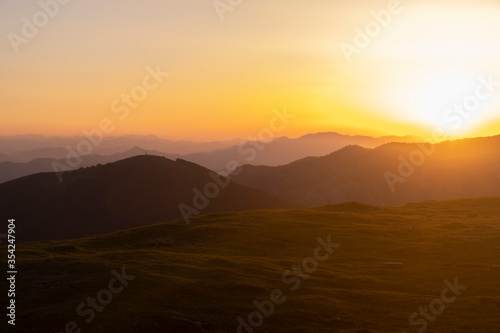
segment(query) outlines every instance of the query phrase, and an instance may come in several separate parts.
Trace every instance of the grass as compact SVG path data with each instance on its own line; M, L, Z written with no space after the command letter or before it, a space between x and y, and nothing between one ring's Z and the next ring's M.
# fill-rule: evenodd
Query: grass
M67 322L75 321L83 332L236 332L238 315L245 318L255 309L251 302L269 299L271 290L281 289L287 298L255 332L360 332L386 333L415 332L422 326L411 326L408 321L410 315L440 296L446 279L452 281L456 278L469 287L433 321L429 322L426 332L464 332L499 333L500 324L500 197L443 201L432 201L391 208L377 208L356 204L344 204L301 210L270 210L208 215L193 218L189 227L181 220L83 239L21 244L18 251L18 305L17 332L63 332ZM88 325L75 311L78 305L107 286L113 276L111 270L121 271L122 266L136 278L120 293ZM328 260L319 263L318 269L294 291L282 279L282 274L314 253L318 237L326 238L329 234L340 246ZM385 267L384 262L403 262L403 267Z

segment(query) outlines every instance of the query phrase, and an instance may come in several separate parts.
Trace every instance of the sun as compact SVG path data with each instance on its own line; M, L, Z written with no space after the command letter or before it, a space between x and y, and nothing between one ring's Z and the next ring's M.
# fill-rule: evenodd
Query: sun
M409 8L390 30L380 36L369 50L371 58L383 63L374 70L376 76L384 79L380 84L391 93L380 95L393 117L427 128L430 132L438 130L451 137L462 137L470 135L489 122L500 119L500 83L500 55L500 22L498 18L500 14L500 7L445 9L434 6L427 8Z
M490 119L495 110L495 93L493 84L486 72L481 73L474 69L433 67L421 70L419 77L412 80L413 87L409 91L411 95L406 97L412 102L413 113L412 117L414 121L441 131L447 136L454 137L460 137L480 127L482 123Z

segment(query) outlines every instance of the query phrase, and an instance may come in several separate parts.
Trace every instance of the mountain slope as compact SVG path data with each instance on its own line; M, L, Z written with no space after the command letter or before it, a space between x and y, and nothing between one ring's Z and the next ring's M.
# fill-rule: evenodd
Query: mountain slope
M20 221L18 240L28 241L35 240L71 238L124 229L182 217L178 206L183 203L195 210L193 202L195 187L203 192L208 183L216 184L208 169L182 160L172 161L162 157L142 155L113 163L66 173L60 183L54 173L43 173L22 178L0 185L0 211L5 219L14 217ZM270 196L258 190L247 188L239 184L229 183L225 189L219 188L220 194L208 200L206 207L198 203L197 211L201 213L223 211L234 211L265 208L288 208L298 206ZM208 193L215 192L212 186ZM216 178L222 183L222 178Z
M133 148L124 152L107 155L100 155L96 154L80 156L81 160L75 168L69 166L66 157L68 154L65 149L61 149L64 153L65 157L60 159L46 158L37 158L26 163L20 162L4 162L0 163L0 184L11 180L30 175L43 172L53 172L54 168L53 165L56 164L60 168L64 167L66 169L76 169L94 166L101 164L111 163L134 156L147 154L159 156L164 156L170 159L175 159L180 157L179 155L171 154L166 154L162 152L151 150L146 150L139 147L133 147ZM71 161L75 161L75 158L71 156Z
M270 167L245 165L235 172L232 179L244 185L260 189L271 195L307 206L314 206L349 201L355 201L380 206L397 205L421 200L500 195L500 136L485 138L469 139L445 142L435 145L392 143L373 149L351 146L326 156L306 158L284 166Z
M488 333L497 332L499 327L500 285L500 197L470 200L427 202L391 208L375 208L352 203L304 210L260 211L206 215L194 218L191 225L176 221L101 236L78 240L23 244L18 252L20 277L18 301L22 306L16 327L18 333L62 332L67 323L73 321L84 332L146 332L197 333L250 332L237 330L239 317L246 321L257 309L253 303L269 301L272 290L281 290L284 301L275 305L271 315L264 316L255 332L292 333L386 333L417 332L423 324L409 324L409 317L441 297L446 280L467 287L431 321L424 321L428 332L464 333L469 332ZM131 278L125 287L87 324L90 315L77 315L76 309L90 298L100 297L114 276L112 270L124 272ZM318 238L337 244L329 257L324 247L317 253L324 257L313 270L310 260L319 244ZM423 315L418 315L413 321L422 321ZM399 266L385 262L401 262ZM447 297L455 295L448 290ZM308 264L308 274L303 267Z

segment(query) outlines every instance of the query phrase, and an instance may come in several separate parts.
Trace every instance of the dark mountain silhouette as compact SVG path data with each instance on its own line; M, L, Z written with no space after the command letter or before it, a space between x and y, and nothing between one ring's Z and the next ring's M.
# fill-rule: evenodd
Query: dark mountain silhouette
M242 184L262 190L269 194L306 206L315 206L349 201L353 201L380 206L389 206L424 200L487 196L488 195L500 195L500 136L484 138L468 139L444 142L436 145L392 143L381 146L375 149L369 149L356 146L350 146L324 157L309 157L284 166L277 167L255 166L246 165L235 172L232 179Z
M108 156L104 155L92 155L80 156L82 160L78 164L76 168L71 168L68 164L66 158L57 159L45 158L38 158L33 160L28 163L22 163L4 162L0 163L0 183L6 182L18 178L42 172L55 172L53 165L55 162L59 169L63 166L67 169L76 169L114 162L134 156L147 154L151 155L162 156L172 159L178 158L181 156L174 154L166 154L162 152L151 150L146 150L139 147L135 147L125 152L114 154Z
M173 161L163 157L142 155L110 164L70 172L65 175L61 183L53 173L42 173L14 180L0 185L0 210L5 219L15 217L18 222L16 229L16 240L25 241L72 238L114 231L168 220L182 218L178 207L182 202L193 208L194 188L204 191L206 184L215 182L209 170L190 162L181 160ZM200 213L276 208L289 208L298 206L270 196L258 190L252 189L231 182L225 189L220 189L220 194L212 198L205 209L199 209Z

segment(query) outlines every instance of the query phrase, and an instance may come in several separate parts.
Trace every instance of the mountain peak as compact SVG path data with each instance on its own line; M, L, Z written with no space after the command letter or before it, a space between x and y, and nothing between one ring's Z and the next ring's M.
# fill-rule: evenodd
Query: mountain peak
M259 190L240 185L216 175L209 170L196 164L179 159L173 161L162 156L146 155L137 155L117 162L76 170L65 174L61 183L54 173L40 173L0 184L0 211L8 212L23 221L33 221L19 226L22 241L47 240L80 237L126 229L185 217L179 207L183 205L190 208L194 215L217 212L239 211L257 209L293 208L301 206L269 195ZM207 183L217 187L217 195L213 196L213 189L207 191ZM202 208L196 198L204 195Z

